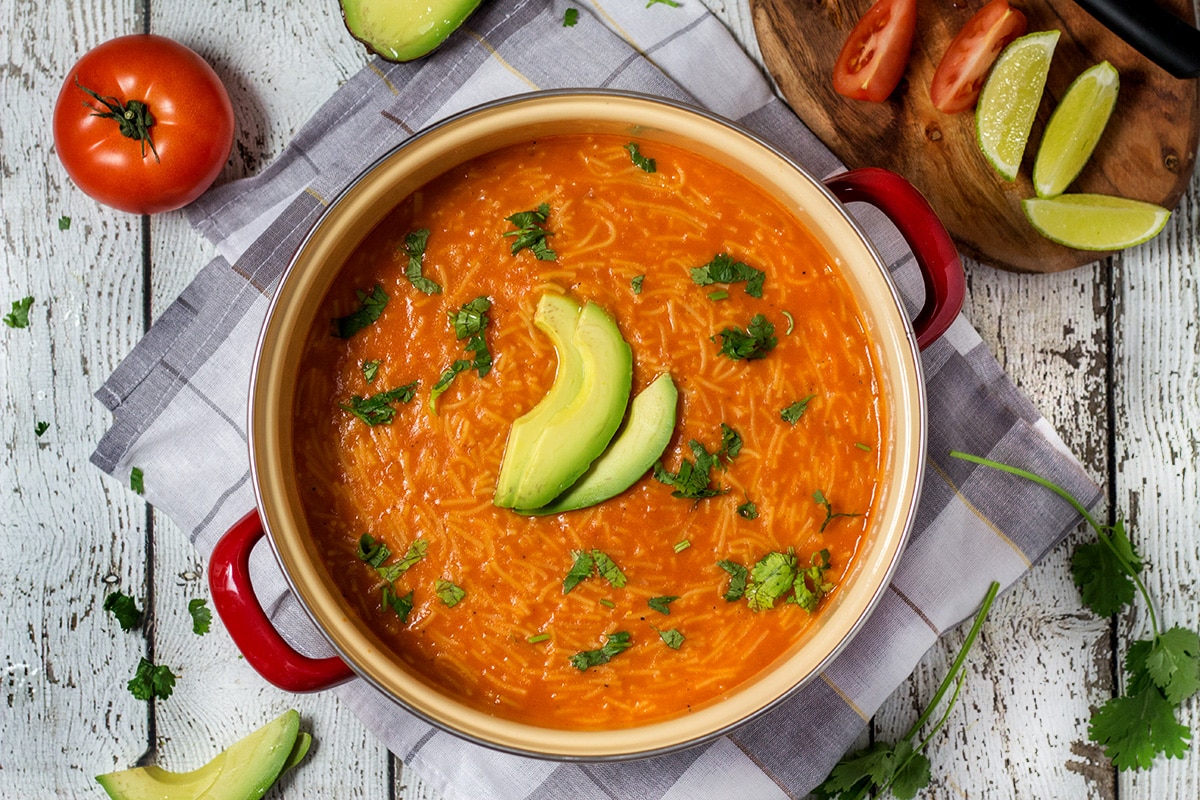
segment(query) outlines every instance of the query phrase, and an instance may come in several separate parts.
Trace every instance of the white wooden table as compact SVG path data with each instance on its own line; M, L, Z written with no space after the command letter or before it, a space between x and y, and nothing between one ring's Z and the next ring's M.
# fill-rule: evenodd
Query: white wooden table
M271 797L428 798L434 795L328 695L289 696L268 686L241 660L219 622L203 640L191 634L186 600L207 595L203 564L182 533L134 494L87 463L110 419L91 395L158 315L214 253L178 212L142 219L98 206L70 185L53 152L49 117L61 81L81 52L117 35L146 30L176 38L206 56L230 89L238 119L237 143L221 182L255 173L271 160L320 103L368 60L342 27L336 1L223 3L219 1L6 0L0 27L6 62L0 70L0 214L3 242L0 306L29 294L37 298L29 330L0 329L0 669L0 798L99 797L93 775L146 759L174 769L192 769L228 743L290 706L298 708L318 741L306 763ZM1150 564L1145 576L1168 624L1196 625L1200 614L1200 434L1200 179L1195 179L1166 230L1150 243L1079 270L1051 276L1017 276L970 262L967 312L1020 388L1030 395L1132 523L1133 536ZM935 774L926 798L1200 798L1200 747L1183 760L1161 760L1148 772L1118 775L1086 737L1087 717L1114 691L1126 642L1145 634L1143 613L1101 620L1082 608L1069 576L1068 558L1079 531L998 603L970 660L970 676L957 709L930 749ZM941 679L959 642L954 635L932 651L874 720L875 735L892 739L905 730ZM125 685L141 655L172 666L181 677L170 700L149 704L133 699ZM101 606L106 593L119 588L149 603L150 623L135 633L121 634ZM756 54L745 0L704 0ZM1200 711L1194 698L1183 710L1183 721L1200 731ZM52 423L40 439L32 433L37 419ZM73 219L68 231L57 228L63 214Z

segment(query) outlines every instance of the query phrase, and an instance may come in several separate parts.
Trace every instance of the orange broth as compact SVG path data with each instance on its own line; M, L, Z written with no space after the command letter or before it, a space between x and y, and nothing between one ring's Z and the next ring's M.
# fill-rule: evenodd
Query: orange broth
M877 366L858 306L832 260L802 223L764 192L726 167L674 147L643 142L642 153L658 162L654 174L635 168L622 138L572 135L542 139L478 157L429 183L400 204L360 245L333 286L308 336L297 389L295 453L307 518L331 577L361 617L413 671L474 707L516 721L556 728L612 728L664 720L714 702L796 647L817 617L791 603L760 612L722 598L730 578L716 563L727 558L751 568L766 553L794 548L802 568L823 547L830 553L834 594L871 522L887 441ZM540 401L555 377L556 357L548 338L532 325L538 298L548 290L599 303L614 317L634 354L634 393L668 370L680 390L677 426L662 462L674 472L693 438L715 452L725 422L744 438L742 453L711 477L729 493L698 501L677 498L649 473L620 496L593 507L550 517L525 517L491 503L510 423ZM489 375L461 372L430 413L429 391L454 359L470 358L447 317L480 295L492 300L485 336L495 363ZM408 623L382 605L380 577L356 555L364 531L385 542L398 560L418 537L427 541L427 555L396 580L396 593L414 592ZM762 360L729 361L711 338L728 326L744 327L759 312L775 325L778 345ZM511 255L508 216L546 202L551 210L546 227L558 261L538 261L527 251ZM767 274L762 299L747 296L742 284L697 286L689 271L723 252ZM397 408L394 422L369 427L339 404L420 380L416 399ZM358 308L356 293L377 283L391 298L378 321L346 340L334 337L329 322ZM622 589L595 575L565 595L562 586L576 551L595 548L609 555L628 578ZM420 227L431 230L422 268L444 293L423 295L405 279L404 236ZM579 671L570 656L600 647L617 630L629 633L633 645L606 664ZM434 594L437 580L447 578L467 593L451 608ZM793 426L781 419L780 410L811 395L806 412ZM648 607L648 598L677 595L666 616ZM685 637L679 649L667 647L658 632L675 629ZM820 490L838 515L820 532L827 510L812 497ZM748 500L757 504L757 519L739 517L736 509ZM375 380L368 385L361 365L381 360ZM630 284L644 274L640 294Z

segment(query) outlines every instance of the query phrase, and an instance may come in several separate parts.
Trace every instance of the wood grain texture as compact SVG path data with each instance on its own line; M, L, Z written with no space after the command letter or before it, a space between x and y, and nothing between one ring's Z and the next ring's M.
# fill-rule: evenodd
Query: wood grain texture
M1016 3L1027 13L1030 31L1057 29L1062 32L1020 174L1012 184L998 177L977 148L973 112L950 115L934 110L928 91L936 65L949 42L980 4L919 1L917 35L905 78L887 102L877 103L850 100L833 92L831 72L845 38L872 0L749 0L765 64L788 102L814 131L848 166L883 166L904 175L926 195L964 254L1004 270L1041 273L1070 269L1097 260L1097 254L1065 248L1040 236L1025 219L1019 202L1035 195L1029 178L1039 137L1049 115L1076 75L1105 58L1120 71L1121 87L1117 107L1094 156L1070 190L1127 196L1173 208L1185 190L1193 170L1200 123L1200 94L1196 80L1177 80L1149 62L1069 0ZM1160 2L1186 18L1191 16L1191 0Z

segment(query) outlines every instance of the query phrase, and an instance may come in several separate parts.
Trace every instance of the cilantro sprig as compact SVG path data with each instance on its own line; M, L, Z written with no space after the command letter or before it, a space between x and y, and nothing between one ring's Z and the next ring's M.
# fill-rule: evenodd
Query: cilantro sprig
M1127 607L1140 594L1147 608L1152 636L1129 645L1125 660L1127 679L1125 693L1110 699L1091 715L1088 737L1105 748L1105 754L1119 770L1148 769L1158 755L1181 758L1188 748L1191 730L1176 719L1180 704L1200 691L1200 633L1179 625L1163 631L1154 601L1139 575L1145 566L1120 518L1113 525L1103 525L1072 495L1052 481L1020 468L954 450L952 456L1027 479L1055 493L1073 507L1094 531L1097 540L1079 545L1072 557L1071 572L1084 604L1099 616L1114 616Z
M549 246L545 239L554 234L544 227L549 218L550 208L547 203L542 203L535 209L516 213L505 218L517 229L504 233L505 237L515 237L511 247L511 254L515 256L523 250L528 249L538 260L551 261L557 260L557 254Z
M902 800L911 800L931 780L931 764L922 751L944 725L956 702L965 678L964 660L975 641L999 589L999 583L993 582L988 589L973 624L949 670L924 711L901 739L894 744L877 742L869 747L846 755L835 766L828 777L814 791L815 796L823 800L859 800L868 796L883 797L889 792ZM917 736L927 724L947 693L952 688L953 692L942 715L923 739L915 741Z

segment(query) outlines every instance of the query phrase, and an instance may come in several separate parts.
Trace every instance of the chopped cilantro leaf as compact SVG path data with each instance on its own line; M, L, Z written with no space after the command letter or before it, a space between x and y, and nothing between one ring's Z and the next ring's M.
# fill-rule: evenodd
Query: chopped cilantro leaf
M491 306L490 300L484 295L462 305L461 309L451 316L451 323L457 339L461 340L470 337L464 348L475 357L471 359L458 359L445 369L431 391L430 406L435 414L437 398L447 390L458 374L472 369L476 370L479 377L485 377L491 370L493 359L483 334L484 330L490 322L487 312Z
M824 495L822 491L818 490L813 494L814 501L823 507L826 516L819 529L822 534L833 519L845 517L849 518L861 516L861 513L847 513L841 512L835 513L830 502Z
M708 264L691 269L691 276L694 283L699 286L705 286L717 283L731 284L737 282L745 282L745 293L756 298L762 298L766 272L750 267L741 261L736 261L727 254L716 254Z
M546 237L554 234L543 227L547 221L551 210L547 203L542 203L535 209L516 213L505 218L515 226L516 230L505 233L505 237L515 237L510 249L513 256L528 248L538 260L552 261L557 259L557 255L547 244Z
M740 454L743 444L742 438L738 432L729 425L722 423L720 427L722 432L722 439L721 448L716 455L723 456L727 462L733 460Z
M3 321L8 327L16 329L23 329L29 327L29 312L34 301L33 296L29 296L12 302L12 311L3 317Z
M36 421L35 423L34 430L35 436L40 437L48 431L50 427L50 423L43 421Z
M806 411L808 404L816 395L810 395L791 404L780 412L781 419L794 426Z
M615 588L623 588L627 581L626 577L614 561L605 553L597 549L593 549L591 555L596 568L598 572L609 584Z
M828 549L823 549L811 555L809 568L798 569L793 586L793 595L787 600L797 604L802 608L810 613L814 612L823 597L833 589L833 584L825 580L824 574L830 567L830 555Z
M645 275L634 276L631 280L631 286L632 292L636 295L640 295L642 291Z
M769 553L759 560L750 571L750 580L746 588L745 596L751 611L759 611L773 608L776 601L783 597L793 586L797 569L797 561L794 552L790 550L786 553L775 551Z
M574 562L563 582L563 594L569 593L581 582L591 576L594 566L593 558L590 551L580 551L575 553Z
M439 599L448 607L452 607L466 597L466 591L447 579L439 579L435 585L435 592Z
M391 609L400 619L402 623L407 623L414 604L414 592L410 590L405 596L398 596L390 584L385 584L382 589L382 605L384 609Z
M730 576L729 584L723 596L726 601L735 602L745 596L749 572L745 566L729 560L717 561L717 566L727 572Z
M339 404L340 408L354 415L369 425L390 424L394 419L396 411L392 404L396 402L409 403L415 396L418 381L414 381L406 385L372 395L366 398L355 394L347 404Z
M105 599L103 605L104 610L111 612L117 620L122 630L129 631L138 625L142 617L142 610L138 609L134 598L119 592L112 592Z
M336 337L345 339L349 338L359 331L375 322L381 315L389 300L381 285L377 284L369 293L362 290L356 290L356 294L360 304L359 308L350 314L333 320Z
M591 667L609 663L612 658L632 646L631 635L627 632L619 631L608 634L605 642L601 648L588 651L581 651L570 658L570 664L583 672Z
M442 287L436 282L423 275L423 263L428 240L430 233L429 229L418 229L407 234L401 248L407 257L407 264L405 272L406 279L418 290L428 295L438 294L442 293Z
M680 598L677 596L656 596L648 599L647 604L653 610L659 613L666 615L670 614L669 604Z
M391 551L382 540L377 540L368 533L363 533L359 540L356 555L360 560L377 569L390 557Z
M130 488L140 495L144 493L144 473L141 468L136 466L131 468L130 475Z
M630 142L623 147L629 152L633 164L638 168L647 173L656 173L656 162L654 158L648 158L641 153L638 143Z
M144 657L139 662L134 677L128 682L127 687L134 697L140 700L148 700L152 698L167 699L172 693L176 681L176 677L168 666L162 665L156 666Z
M743 518L749 520L755 520L759 515L758 509L756 503L748 500L746 502L738 506L736 510L738 515Z
M722 441L720 448L711 454L702 443L694 439L690 440L688 445L692 452L695 460L682 459L678 471L673 473L666 469L661 460L657 461L653 468L653 475L659 482L675 488L671 496L687 499L700 499L717 496L727 493L729 489L719 486L714 487L710 485L710 474L714 467L724 468L721 458L730 461L740 453L743 443L740 434L727 424L721 423Z
M684 641L685 637L676 629L671 629L667 630L657 630L662 641L670 648L676 650L680 649Z
M187 608L192 620L192 625L193 633L197 635L203 635L209 632L212 619L212 611L208 608L206 600L202 598L196 598L189 601Z
M69 229L71 225L71 217L63 215L59 217L58 222L58 228L61 232Z
M363 361L361 367L364 378L367 383L373 383L376 377L382 362L378 360Z
M563 27L573 27L578 23L579 11L575 8L567 8L564 13L563 23Z
M383 580L389 583L393 582L427 556L428 542L424 539L416 539L410 545L404 557L394 563L375 567Z
M745 330L729 326L713 337L712 341L716 342L718 337L722 340L719 353L733 360L755 360L764 358L779 343L774 334L774 325L761 314L755 314Z

